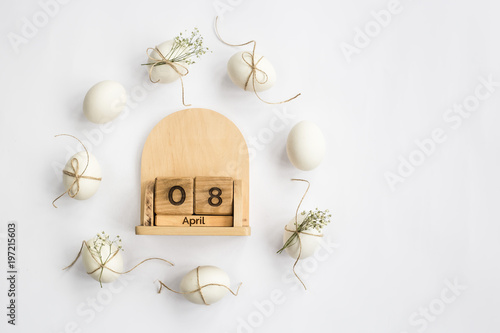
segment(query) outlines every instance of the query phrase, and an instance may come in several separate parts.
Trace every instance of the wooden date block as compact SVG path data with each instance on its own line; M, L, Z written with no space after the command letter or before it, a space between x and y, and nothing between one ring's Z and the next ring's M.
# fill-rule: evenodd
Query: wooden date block
M232 215L233 211L233 179L229 177L195 177L195 199L194 210L195 214L206 215Z
M155 202L154 207L156 214L168 214L172 215L193 214L193 184L194 186L193 178L156 178Z

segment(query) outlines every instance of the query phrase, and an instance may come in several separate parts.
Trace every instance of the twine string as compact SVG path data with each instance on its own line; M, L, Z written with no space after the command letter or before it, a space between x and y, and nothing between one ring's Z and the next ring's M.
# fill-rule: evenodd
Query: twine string
M103 179L99 177L86 176L84 174L88 167L90 158L89 153L85 145L79 139L72 135L66 134L59 134L54 137L64 136L68 136L73 138L79 142L83 147L85 151L86 155L86 163L85 167L81 173L79 173L79 162L77 158L72 158L70 164L73 171L63 170L63 174L67 175L74 178L74 180L67 190L60 195L55 199L53 200L52 205L56 208L55 202L67 193L72 199L77 196L80 190L80 179L89 179L99 181ZM76 190L72 189L76 186Z
M217 286L222 287L228 290L232 295L237 296L241 287L242 283L239 284L237 289L234 291L226 285L215 283L211 283L203 285L200 284L199 270L200 266L196 267L197 281L198 288L194 290L190 291L183 292L172 289L165 284L161 281L158 281L160 285L159 290L158 288L158 293L161 293L162 289L162 288L166 288L168 290L177 294L192 294L198 292L199 292L204 304L206 305L210 305L211 304L207 303L202 291L205 288L211 286Z
M286 100L278 102L270 102L265 100L260 97L256 89L256 83L263 84L267 82L269 77L266 72L258 68L257 66L264 57L262 55L256 62L255 59L256 41L252 40L245 43L239 44L232 44L225 41L220 35L218 28L218 15L215 20L215 31L218 38L221 42L229 46L236 47L245 46L253 43L253 48L251 53L247 51L242 53L242 59L251 69L244 86L244 90L247 90L247 87L251 79L254 92L258 99L265 103L270 104L281 104L286 103L300 96L300 93ZM259 72L265 77L261 80L258 79L257 74ZM245 59L245 56L250 57L249 60Z
M175 64L171 61L166 58L158 48L158 45L153 48L148 48L146 51L149 60L154 62L150 64L150 68L148 72L149 74L149 78L152 83L157 83L161 80L159 79L153 82L152 75L155 66L164 65L168 65L179 75L181 83L182 91L182 102L184 106L191 106L191 104L185 104L185 90L183 82L183 76L186 76L189 72L187 67L179 63ZM161 59L158 59L151 56L150 50L155 51L159 55ZM182 67L185 71L183 74L177 67L177 66Z
M285 225L285 230L293 233L292 237L296 235L299 245L299 253L294 263L293 268L293 272L294 274L303 286L306 291L307 289L305 284L299 276L296 271L296 266L301 257L302 251L302 242L300 236L302 234L317 237L323 237L323 234L315 234L303 231L298 231L298 215L300 207L304 199L307 194L310 187L310 182L306 180L302 179L290 179L293 181L300 181L305 182L308 184L307 188L302 197L297 207L295 217L295 230L289 230Z
M77 261L81 255L84 247L85 246L89 252L94 261L98 264L98 267L90 272L86 273L90 275L100 270L102 271L106 269L114 273L122 275L122 274L126 274L134 270L139 266L148 261L153 260L158 260L163 261L173 266L175 265L171 262L162 258L158 258L154 257L145 259L137 264L132 268L126 271L122 272L118 272L107 266L108 261L109 262L119 253L120 249L118 249L103 262L96 257L94 253L90 248L86 241L83 241L80 249L76 257L71 264L62 269L65 270L71 268Z
M207 303L203 294L202 289L200 284L199 269L199 265L196 269L197 278L197 282L200 295L205 305L207 305Z

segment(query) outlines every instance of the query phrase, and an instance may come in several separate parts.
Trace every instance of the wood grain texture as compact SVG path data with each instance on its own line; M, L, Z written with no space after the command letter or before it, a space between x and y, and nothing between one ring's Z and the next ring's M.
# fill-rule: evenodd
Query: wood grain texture
M137 235L162 235L205 236L250 236L251 232L250 227L195 227L197 228L189 227L175 227L153 226L136 226L135 229Z
M151 131L145 143L142 155L141 166L141 210L144 209L144 195L147 182L153 181L158 177L195 177L200 176L223 177L230 177L234 179L241 179L242 199L242 228L235 228L234 235L249 235L249 159L247 145L239 129L226 117L214 111L206 109L193 108L176 112L162 119ZM209 232L210 227L189 228L184 232L171 229L177 227L155 227L137 226L135 232L143 234L191 234L189 230L196 230L198 235L232 235L224 226ZM162 228L155 231L150 230L145 233L144 228ZM142 210L140 219L144 218Z
M233 179L229 177L195 177L195 196L194 213L198 215L233 215Z
M233 216L221 216L199 215L156 215L155 222L155 226L161 226L192 227L192 228L199 227L229 227L233 226Z
M145 189L144 205L143 212L144 216L141 222L144 223L141 225L149 226L153 226L154 224L154 202L155 182L151 181L146 184Z
M174 178L156 178L155 199L155 214L169 214L173 215L188 214L193 214L194 192L194 182L193 178L179 177ZM172 202L170 202L169 195L171 195ZM174 203L179 203L178 205Z

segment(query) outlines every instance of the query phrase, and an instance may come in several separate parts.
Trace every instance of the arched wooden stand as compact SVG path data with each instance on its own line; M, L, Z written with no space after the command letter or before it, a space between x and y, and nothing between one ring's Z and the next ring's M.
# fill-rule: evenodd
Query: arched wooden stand
M176 112L162 119L153 129L147 139L142 153L141 172L141 225L136 227L136 235L211 235L250 236L249 215L249 159L247 146L243 136L237 127L226 117L212 110L196 108ZM232 214L221 216L210 213L204 219L210 226L195 224L184 224L175 221L200 217L197 215L188 215L177 214L173 216L157 214L155 203L164 194L156 188L156 179L171 178L197 178L199 182L194 181L194 186L201 183L201 177L213 177L214 181L223 177L229 177L233 180L232 207ZM169 224L162 221L173 221L171 226L164 226ZM197 205L193 199L189 204Z

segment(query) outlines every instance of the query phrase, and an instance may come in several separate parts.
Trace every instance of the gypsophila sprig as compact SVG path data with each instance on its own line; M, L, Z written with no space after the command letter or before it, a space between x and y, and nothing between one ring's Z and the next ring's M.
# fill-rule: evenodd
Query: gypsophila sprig
M109 235L103 231L97 234L93 241L89 246L89 248L93 256L98 260L101 265L99 278L99 282L102 289L102 276L106 263L114 256L117 251L123 251L122 240L118 234L114 239L110 239ZM102 253L102 248L109 247L107 258L103 258ZM114 246L116 249L114 250Z
M283 252L287 248L291 246L295 243L299 233L304 232L308 230L315 230L321 232L323 227L324 227L330 223L331 215L328 210L322 211L317 208L314 210L310 210L309 212L303 211L300 215L306 215L302 223L296 225L296 229L285 243L281 249L277 251L278 254Z
M186 30L183 35L182 32L174 38L174 42L171 50L165 55L165 59L171 62L176 63L183 62L189 65L194 64L196 59L200 58L201 56L205 54L209 51L208 47L203 47L203 37L201 36L198 28L194 28L190 35ZM163 65L160 63L148 63L142 65L156 65L154 66Z

